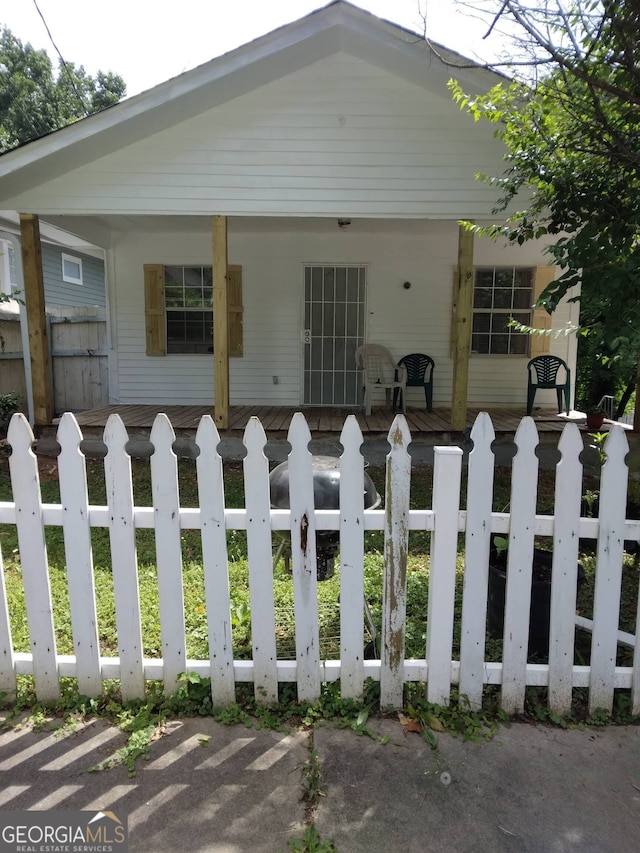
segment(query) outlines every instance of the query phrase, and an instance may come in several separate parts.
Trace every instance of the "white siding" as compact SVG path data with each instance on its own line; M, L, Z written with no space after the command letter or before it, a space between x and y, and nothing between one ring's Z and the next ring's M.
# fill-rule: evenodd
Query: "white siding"
M526 406L527 384L526 365L530 356L472 355L470 361L468 401L473 404L492 406ZM487 240L476 240L474 250L474 263L478 266L542 266L549 263L550 257L542 253L543 244L532 242L519 246L509 246ZM560 357L575 367L575 335L551 335L551 353ZM554 330L565 328L570 321L575 323L577 319L568 302L564 301L552 316ZM552 408L557 406L555 391L537 391L534 406ZM574 369L572 381L576 381Z
M454 104L444 82L438 82L436 91L410 83L362 60L341 53L322 60L110 154L18 196L11 204L21 210L37 209L39 213L114 213L345 216L458 218L488 216L495 202L495 190L474 179L476 172L502 173L502 149L488 123L475 123Z
M436 361L434 404L450 405L452 374L450 347L452 281L457 251L457 224L452 222L368 222L359 220L343 232L333 223L318 223L315 231L309 223L291 219L291 231L283 230L281 222L252 231L241 230L242 222L231 220L229 228L229 262L243 266L244 356L230 359L230 405L273 404L296 406L301 402L302 345L300 337L304 263L367 264L368 271L367 340L388 346L397 358L414 350L429 353ZM211 356L177 355L150 358L145 355L143 268L144 263L187 264L211 263L210 234L148 234L133 231L119 237L113 260L116 298L119 399L111 402L194 404L209 403L213 398L213 361ZM526 400L526 356L473 356L470 365L469 402L523 407ZM492 242L477 240L476 261L483 264L539 265L547 262L534 246L503 249ZM421 389L409 389L408 404L423 405L424 399ZM568 338L554 339L554 351L566 359ZM558 311L554 323L564 324L566 311ZM411 281L411 289L404 289L403 282Z

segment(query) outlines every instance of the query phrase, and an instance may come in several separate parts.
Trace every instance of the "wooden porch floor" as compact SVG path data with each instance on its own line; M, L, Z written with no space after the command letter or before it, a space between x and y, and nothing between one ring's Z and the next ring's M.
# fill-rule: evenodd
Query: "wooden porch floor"
M268 436L285 437L294 412L303 411L312 433L340 433L348 414L355 414L364 436L387 434L395 416L393 412L382 408L374 409L369 417L360 409L316 407L242 406L230 408L230 429L223 434L242 434L251 416L258 416ZM112 405L76 413L76 418L85 435L101 433L110 414L119 414L128 430L145 433L151 429L155 416L161 412L166 413L177 433L195 432L201 417L207 414L213 415L213 408L208 406L125 405ZM451 433L451 408L437 408L432 412L417 408L407 408L406 417L412 435ZM514 433L525 414L524 409L493 409L489 410L496 433ZM541 411L533 414L539 433L559 433L566 423L566 417L551 411ZM480 409L476 407L469 407L467 415L467 424L472 425Z

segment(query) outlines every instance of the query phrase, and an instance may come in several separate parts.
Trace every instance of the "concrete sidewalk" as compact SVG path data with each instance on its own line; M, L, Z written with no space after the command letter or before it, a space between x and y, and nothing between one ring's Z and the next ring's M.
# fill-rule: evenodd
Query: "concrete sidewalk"
M71 734L14 729L0 734L0 810L113 810L127 814L130 834L129 850L150 852L207 851L214 853L276 853L288 850L287 840L302 836L305 825L303 766L314 746L320 759L323 791L314 818L321 840L334 839L337 853L388 853L530 851L534 853L636 853L640 848L640 730L638 726L569 731L519 723L501 729L490 743L471 744L445 734L438 735L438 750L432 750L419 734L407 733L396 719L372 720L369 725L380 737L376 739L327 726L312 732L277 732L215 723L212 719L199 717L170 722L165 736L152 743L149 761L138 760L133 778L122 765L89 773L125 744L125 734L100 719L81 725Z

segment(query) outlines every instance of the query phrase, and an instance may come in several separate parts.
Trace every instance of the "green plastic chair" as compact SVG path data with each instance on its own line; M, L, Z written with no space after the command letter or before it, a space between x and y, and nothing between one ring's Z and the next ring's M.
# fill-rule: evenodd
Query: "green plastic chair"
M421 353L412 353L401 358L398 363L400 366L404 366L406 370L406 386L419 387L424 387L426 405L427 411L431 412L433 403L433 382L434 360L428 355ZM394 397L400 392L399 389L394 392ZM396 401L394 398L394 406Z
M570 413L570 369L564 360L558 357L550 355L543 355L532 358L528 363L527 415L531 414L537 389L555 389L557 394L558 412L563 411L563 396L566 413ZM562 379L562 371L564 371L564 379ZM559 372L561 376L560 382L558 378Z

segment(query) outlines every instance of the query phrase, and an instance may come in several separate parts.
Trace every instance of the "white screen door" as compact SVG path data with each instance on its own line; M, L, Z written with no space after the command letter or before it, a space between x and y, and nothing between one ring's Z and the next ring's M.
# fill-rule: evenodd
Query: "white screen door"
M304 380L303 405L354 406L359 403L358 374L355 363L355 351L364 341L365 307L366 297L366 267L358 265L307 265L304 271L304 326L303 335L304 357Z

